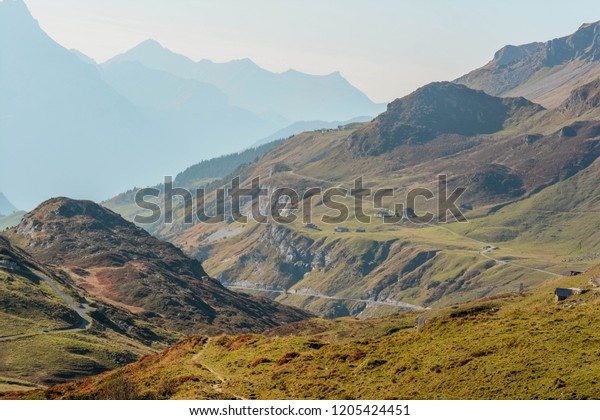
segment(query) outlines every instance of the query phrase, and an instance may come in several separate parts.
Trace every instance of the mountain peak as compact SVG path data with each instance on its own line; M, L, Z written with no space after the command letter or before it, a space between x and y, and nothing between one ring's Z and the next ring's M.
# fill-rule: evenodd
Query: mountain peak
M27 13L30 17L31 16L28 9L23 0L0 0L0 10L7 11L5 10L16 11L23 13Z
M86 200L77 200L65 197L56 197L48 200L39 205L36 209L31 212L30 215L43 214L49 216L53 214L59 217L66 217L68 218L77 216L100 217L105 214L109 213L117 217L121 217L116 214L92 201Z
M600 19L599 21L588 23L583 23L578 29L578 30L582 30L591 27L596 26L600 26Z
M51 230L55 230L59 224L64 227L59 230L64 233L66 224L78 231L101 230L112 229L116 227L126 227L130 224L119 215L91 201L85 200L76 200L64 197L58 197L47 200L25 216L17 228L18 233L30 238L34 238L40 236L44 236ZM135 228L132 224L131 227Z
M169 50L157 41L153 39L147 39L137 44L121 55L134 54L159 54Z
M0 193L0 215L9 215L17 211L19 210L6 198L6 197L1 191Z
M23 0L0 0L0 27L6 30L13 34L18 33L32 26L38 27L38 23L33 17Z
M136 45L125 52L116 56L102 64L104 67L114 63L129 61L137 61L146 67L158 70L166 71L176 75L180 75L177 69L181 70L181 65L185 68L195 64L192 60L184 56L174 52L167 48L157 41L153 39L148 39Z
M434 127L440 132L467 135L490 133L501 129L502 124L491 124L494 126L487 126L491 121L486 121L486 117L490 117L495 114L499 117L511 107L530 107L536 110L540 110L544 108L521 98L499 98L491 96L480 90L475 90L459 84L445 81L429 83L408 95L392 102L388 105L388 111L376 119L385 119L391 117L421 126Z
M232 65L236 67L241 71L249 71L262 70L256 63L249 58L245 57L247 58L235 59L234 59L221 65Z
M139 48L150 49L164 49L164 47L157 41L153 39L147 39L136 45L133 49Z
M500 98L491 96L480 90L474 90L462 85L449 82L434 82L418 89L414 92L389 104L386 112L377 117L372 123L352 136L353 149L359 153L378 154L383 153L403 144L423 144L443 135L473 136L494 133L503 129L505 124L510 118L522 115L531 115L542 110L542 107L523 98Z

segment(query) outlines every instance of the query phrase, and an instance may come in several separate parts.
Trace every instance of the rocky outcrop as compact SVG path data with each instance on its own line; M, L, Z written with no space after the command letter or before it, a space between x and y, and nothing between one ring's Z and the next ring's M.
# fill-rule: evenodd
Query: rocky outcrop
M572 91L568 98L562 103L559 109L563 112L569 113L575 116L579 116L584 114L589 111L600 107L600 79L596 79L596 80L580 87Z
M532 103L523 98L499 98L448 81L428 84L405 97L394 101L388 105L388 109L365 128L354 133L351 138L350 149L355 155L379 155L402 145L416 145L426 143L440 136L460 136L467 137L494 133L503 129L509 119L529 116L541 111L543 107Z

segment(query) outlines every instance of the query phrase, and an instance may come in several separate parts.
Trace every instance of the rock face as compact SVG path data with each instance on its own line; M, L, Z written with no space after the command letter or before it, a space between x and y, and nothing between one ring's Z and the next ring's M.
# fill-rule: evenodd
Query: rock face
M476 89L481 89L492 95L502 96L509 95L513 96L520 95L549 107L557 106L566 98L572 89L596 78L600 75L600 22L582 25L574 34L544 42L536 42L519 46L508 45L497 52L488 64L459 78L454 81Z
M247 277L251 279L248 284L257 285L268 289L285 290L293 286L313 270L328 269L333 263L330 254L331 249L335 247L335 243L324 245L323 240L316 241L306 236L295 234L290 230L280 226L274 224L266 226L258 236L255 246L240 256L238 263L232 266L231 270L227 270L220 275L220 279L226 283L235 283L239 285L245 284L235 278L241 277L245 279ZM258 274L274 261L275 263L276 279L268 279L263 283L256 283L256 276L246 276L248 272Z
M600 78L599 78L572 91L568 98L561 104L560 109L562 112L566 112L578 116L585 114L585 113L594 109L600 107Z
M531 115L544 109L522 98L499 98L448 81L428 84L405 97L394 101L388 105L388 109L364 129L353 134L351 149L360 154L379 154L384 153L400 145L422 144L442 135L466 136L464 137L493 133L501 130L510 118Z
M277 304L268 300L257 299L229 291L207 275L199 262L184 255L182 251L170 244L156 239L115 213L90 201L77 201L64 198L56 198L46 202L27 215L15 229L9 232L10 237L41 261L56 265L70 273L80 286L90 294L144 316L168 328L185 333L200 332L210 332L257 331L271 326L307 318L307 313Z

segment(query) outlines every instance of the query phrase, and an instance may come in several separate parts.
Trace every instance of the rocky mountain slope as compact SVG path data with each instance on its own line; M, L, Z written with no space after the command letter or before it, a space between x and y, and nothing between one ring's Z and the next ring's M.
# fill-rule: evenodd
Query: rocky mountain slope
M141 317L97 299L75 285L66 273L39 261L4 238L0 237L0 365L2 373L0 377L0 391L17 387L37 387L89 376L133 361L144 355L154 353L181 338L181 334L167 331Z
M600 149L600 123L584 118L594 113L592 84L585 89L588 94L574 92L561 110L547 110L522 98L497 98L453 83L434 83L392 103L387 111L371 122L325 132L315 131L292 137L249 165L245 165L211 187L226 186L233 177L240 175L243 187L248 188L251 179L261 177L265 188L289 187L301 192L312 187L340 187L349 191L358 175L369 188L395 188L395 197L383 201L382 206L391 209L413 187L426 187L437 192L437 174L447 174L450 188L463 187L467 189L459 202L471 223L417 225L411 222L383 223L371 201L366 203L366 213L373 218L368 226L351 218L340 225L351 230L346 233L333 232L334 226L321 222L321 216L331 213L318 198L309 201L314 228L306 228L300 219L285 225L233 224L209 225L202 223L184 226L182 208L177 209L174 225L158 224L144 227L182 247L186 253L203 260L205 269L229 287L266 296L329 317L350 315L366 318L419 307L439 306L533 286L556 274L591 263L587 256L599 251L597 243L590 239L592 230L569 229L571 236L590 245L586 248L572 243L545 257L552 235L562 235L557 224L547 225L523 211L533 206L540 211L559 212L564 215L576 208L592 185ZM585 184L577 198L566 202L557 196L568 187ZM514 221L499 216L513 210L527 220L523 229L515 228ZM541 193L554 198L559 207L534 204ZM419 204L416 214L436 210L436 200ZM208 208L213 210L217 198L213 190L207 197ZM587 227L594 225L592 212L582 214ZM546 228L546 235L535 240L532 234ZM344 201L351 209L354 204L349 196ZM484 247L502 249L484 252Z
M569 94L573 89L600 77L600 21L582 25L574 34L544 42L536 42L519 46L508 45L497 52L492 60L481 68L472 71L455 81L475 89L481 89L494 96L521 96L550 108L557 107Z
M199 262L187 257L175 246L158 240L111 211L91 202L58 198L47 201L26 216L17 227L6 234L10 240L24 248L42 262L56 266L70 274L75 284L91 295L146 318L158 325L183 333L229 331L255 331L305 318L307 313L275 304L266 299L256 299L229 291L207 275Z
M0 391L48 385L88 376L132 362L141 356L154 353L188 334L205 334L253 332L311 317L305 312L283 306L265 298L256 298L228 290L207 275L198 261L188 258L175 246L158 240L114 213L91 202L57 198L44 203L26 215L19 225L0 236L0 385Z
M387 110L366 127L353 134L349 148L357 153L382 154L404 144L422 144L444 135L454 135L469 137L501 131L507 123L525 119L544 109L522 98L499 98L449 82L440 82L427 85L406 96L389 104Z
M574 89L561 105L558 109L562 112L580 117L587 116L592 113L597 114L600 107L600 78Z

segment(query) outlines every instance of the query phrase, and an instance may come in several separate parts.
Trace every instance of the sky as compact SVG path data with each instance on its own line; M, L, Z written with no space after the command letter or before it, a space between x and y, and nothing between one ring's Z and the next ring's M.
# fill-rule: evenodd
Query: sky
M151 37L167 48L196 60L205 59L221 62L248 57L262 67L279 73L291 68L311 74L328 74L338 70L351 83L377 102L388 102L432 81L451 80L485 64L492 58L495 51L507 44L517 45L535 41L544 41L573 33L582 23L600 20L600 2L593 0L569 1L559 0L507 0L494 2L469 0L442 1L422 0L109 0L24 0L44 31L64 47L77 49L101 63Z

